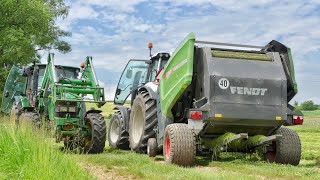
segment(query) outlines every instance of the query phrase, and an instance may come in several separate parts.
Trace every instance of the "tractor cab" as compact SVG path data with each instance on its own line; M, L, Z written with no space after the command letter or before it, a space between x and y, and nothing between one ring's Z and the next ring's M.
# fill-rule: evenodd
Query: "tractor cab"
M164 67L168 61L170 57L170 53L161 52L151 56L150 60L143 60L131 59L127 64L120 78L116 91L114 101L115 104L123 105L131 93L131 100L134 100L137 89L147 83L155 81L157 75Z
M13 65L8 75L4 90L4 95L3 97L1 111L6 113L10 112L15 100L21 99L22 97L26 97L29 102L31 107L37 107L37 98L38 94L41 89L41 85L44 78L45 71L46 67L46 64L35 64L30 65L22 67L23 68ZM64 66L57 65L55 66L57 77L67 79L77 79L80 69L76 67Z

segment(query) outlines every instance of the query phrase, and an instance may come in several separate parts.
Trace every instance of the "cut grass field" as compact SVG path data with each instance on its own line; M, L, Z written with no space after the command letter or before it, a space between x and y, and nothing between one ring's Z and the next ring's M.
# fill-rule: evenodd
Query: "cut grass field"
M209 157L197 157L196 166L187 168L174 165L165 164L163 161L163 156L159 155L154 158L149 158L147 155L139 154L129 151L116 150L106 147L104 153L95 155L77 154L73 154L65 153L60 151L62 144L55 144L53 139L44 138L44 134L35 135L29 131L17 132L1 124L0 135L0 179L320 179L320 109L319 111L305 112L305 122L303 126L290 127L299 133L302 143L302 159L299 166L283 165L260 161L257 155L253 155L236 153L222 153L220 160L213 160ZM108 115L113 113L113 104L110 102L101 108L108 124Z
M304 125L298 126L290 127L298 132L302 143L302 159L299 166L283 165L260 161L257 155L244 154L238 153L223 153L220 160L213 160L207 157L198 157L196 167L186 168L173 165L164 164L163 160L163 156L159 155L154 158L150 158L146 155L139 154L129 151L114 150L107 147L103 154L95 155L72 155L76 160L82 164L87 164L98 166L101 171L102 168L105 172L117 176L126 178L149 179L236 179L316 179L320 179L320 110L316 111L304 112L305 116L305 120ZM114 104L108 102L102 109L106 117L113 113L112 109Z

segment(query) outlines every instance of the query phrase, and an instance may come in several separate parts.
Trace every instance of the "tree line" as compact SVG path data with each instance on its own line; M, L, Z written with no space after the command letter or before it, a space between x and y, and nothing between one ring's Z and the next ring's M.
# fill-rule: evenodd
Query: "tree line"
M294 103L295 110L299 110L310 111L317 110L319 109L320 111L320 105L316 104L311 100L306 101L302 102L299 106L299 104L296 100Z

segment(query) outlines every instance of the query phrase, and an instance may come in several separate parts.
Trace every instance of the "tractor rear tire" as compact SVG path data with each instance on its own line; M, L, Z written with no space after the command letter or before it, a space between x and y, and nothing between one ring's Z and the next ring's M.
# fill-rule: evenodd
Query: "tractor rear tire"
M155 157L157 154L158 149L158 145L156 139L157 138L149 138L147 144L147 153L149 157Z
M123 118L120 112L119 111L114 113L110 120L108 132L108 139L109 145L110 147L119 149L128 150L129 148L129 135L127 131L125 130L125 126Z
M267 147L267 151L265 155L265 160L269 161L270 162L275 162L281 164L290 164L295 166L299 164L301 157L301 144L300 139L298 135L294 130L286 128L280 128L274 133L277 134L282 135L281 139L277 141L274 141L271 145Z
M38 113L34 112L22 112L19 116L17 120L17 122L16 120L18 126L25 123L30 125L35 128L40 128L41 124L40 117Z
M175 123L177 124L171 124L166 127L165 131L163 149L164 158L166 163L172 163L183 166L190 166L194 164L196 156L196 140L194 132L190 129L189 129L187 124L181 124Z
M156 102L155 100L151 98L150 94L146 91L142 91L137 93L137 95L133 103L131 110L129 125L129 141L131 150L132 150L139 153L146 153L147 151L147 142L149 138L154 138L156 137L156 133L154 130L157 124L157 111Z
M86 124L91 130L91 135L87 137L85 137L84 142L84 149L85 153L93 154L102 153L104 149L105 145L106 137L106 123L103 116L99 113L90 113L85 116Z

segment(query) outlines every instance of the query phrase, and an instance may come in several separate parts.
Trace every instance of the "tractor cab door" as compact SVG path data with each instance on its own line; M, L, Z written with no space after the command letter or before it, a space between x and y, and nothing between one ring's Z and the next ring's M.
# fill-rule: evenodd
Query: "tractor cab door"
M20 68L14 65L13 65L7 77L3 93L2 102L1 111L5 113L10 113L11 110L16 97L25 94L26 86L26 77L24 77L22 76L23 72L24 71Z
M114 102L116 104L123 105L131 93L146 83L148 67L147 60L130 60L123 71L119 81L118 84L115 95Z

